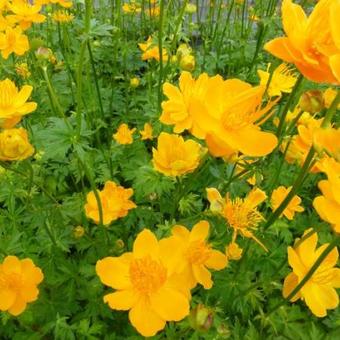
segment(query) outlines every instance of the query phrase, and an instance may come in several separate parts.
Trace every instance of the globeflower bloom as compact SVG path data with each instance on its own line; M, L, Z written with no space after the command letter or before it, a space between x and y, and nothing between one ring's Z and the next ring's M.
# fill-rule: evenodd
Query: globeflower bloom
M271 207L274 212L280 205L289 193L292 187L287 188L283 186L280 186L274 190L271 196ZM301 201L301 199L299 196L295 195L290 202L281 215L284 215L287 219L292 220L293 220L295 213L304 211L304 208L300 205Z
M161 241L170 249L176 253L176 258L178 258L178 262L174 264L177 273L184 277L190 288L194 288L199 283L206 289L210 289L213 284L210 271L207 269L222 270L227 266L227 257L221 252L212 248L210 244L205 240L208 238L210 227L208 221L200 221L189 231L186 227L179 225L174 226L171 231L172 236Z
M14 53L20 56L24 55L29 49L29 42L27 36L23 34L20 27L13 28L7 27L4 33L0 33L0 49L3 59L7 59L10 54Z
M291 93L292 89L297 81L297 78L292 72L286 64L283 63L277 67L274 71L267 90L270 97L277 96L281 96L282 93ZM270 71L269 73L270 63L266 71L260 70L257 71L260 78L260 85L266 86L270 78Z
M144 125L144 129L140 131L141 136L141 140L152 140L153 138L153 129L151 124L149 123L145 123Z
M42 7L40 4L31 4L30 2L22 0L13 0L8 6L10 10L15 14L13 15L7 15L7 19L15 23L19 23L20 27L25 30L31 27L32 23L41 23L45 21L46 17L39 13Z
M327 315L327 310L336 308L339 304L339 298L335 288L340 288L340 269L335 267L338 260L338 251L335 247L327 256L312 276L299 291L290 301L294 302L302 298L313 314L319 317L323 317ZM329 244L324 244L317 249L318 236L316 232L301 242L295 247L288 247L288 261L293 271L285 278L283 288L283 296L287 297L293 290L303 279L314 264L319 256ZM305 230L304 236L312 229Z
M32 93L33 87L28 85L24 85L19 91L15 84L15 83L8 79L4 79L6 80L0 81L0 127L10 128L20 121L22 116L30 113L36 110L37 106L36 102L26 102Z
M32 260L28 258L20 260L15 256L7 256L0 265L0 311L8 311L12 316L17 316L26 310L27 303L29 303L37 300L39 293L37 286L43 281L44 276L40 268L36 267Z
M162 173L167 176L173 176L171 177L180 176L192 172L198 167L202 154L202 149L201 145L193 140L184 140L182 136L162 132L159 136L157 149L153 148L153 158L152 160L155 170Z
M104 302L108 304L111 309L120 310L129 310L129 319L131 323L142 336L152 336L165 327L167 321L180 321L189 314L189 291L187 287L187 283L181 278L175 275L171 264L172 258L172 250L167 248L160 242L150 230L146 229L139 233L133 244L133 251L126 253L119 257L107 257L97 262L96 267L96 272L102 283L116 290L104 296Z
M154 44L151 36L149 36L149 37L145 43L139 43L138 45L140 49L143 53L142 56L142 60L147 60L154 59L157 61L161 60L160 59L160 54L158 45ZM168 56L167 52L165 48L163 48L162 51L162 58L163 62L168 60Z
M66 23L70 22L74 19L74 15L65 11L66 10L57 10L52 14L52 18L55 22Z
M127 215L129 210L135 208L136 204L129 199L133 194L133 188L126 189L122 187L111 181L107 181L105 185L103 190L98 192L100 199L102 207L103 219L103 224L106 225L110 224L111 222ZM87 194L87 201L85 207L86 216L91 219L98 224L100 219L99 216L99 209L97 201L93 190Z
M23 127L16 129L6 129L0 133L0 160L4 161L8 161L23 160L33 155L34 151L33 146L29 143L27 131Z
M257 206L261 204L267 198L266 193L258 188L254 188L245 198L241 199L242 198L231 199L228 194L226 195L224 208L221 215L225 218L229 225L233 230L232 242L235 242L238 234L240 234L245 237L251 238L264 248L263 249L267 251L267 248L257 239L253 233L253 230L255 230L260 222L264 220L263 216L261 214L257 209Z
M273 39L264 46L266 50L275 56L289 63L293 63L305 77L312 81L324 83L340 84L340 54L339 31L340 1L322 0L318 2L309 17L307 17L302 7L291 2L291 0L283 0L282 5L282 20L283 26L286 36Z
M126 144L132 144L133 142L133 138L132 136L136 129L137 128L129 129L129 128L127 124L123 123L118 128L117 132L113 135L113 139L115 139L117 143L125 145Z

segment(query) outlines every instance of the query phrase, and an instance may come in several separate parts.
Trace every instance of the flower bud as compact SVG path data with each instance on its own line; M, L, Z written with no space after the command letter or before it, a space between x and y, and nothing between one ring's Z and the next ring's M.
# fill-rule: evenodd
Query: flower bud
M192 309L189 315L189 322L192 328L199 331L203 332L208 331L211 327L213 323L213 311L212 309L207 307L202 304L198 304L194 309Z
M130 85L132 88L136 88L140 85L140 81L139 78L135 77L133 78L131 78L130 81Z
M234 242L231 242L226 248L226 255L229 260L240 260L242 256L243 250L244 249L240 248L238 244Z
M84 227L80 226L76 226L73 231L73 233L74 237L78 239L84 236L85 232L85 231Z
M191 3L188 3L185 8L185 12L189 14L193 14L196 13L197 9L196 5Z
M36 50L35 54L38 59L43 60L49 60L53 57L53 53L51 49L44 47L40 47Z
M325 107L324 102L323 93L319 90L311 90L303 93L300 98L299 103L300 108L304 111L308 112L312 114L319 112Z
M24 128L20 128L16 129L7 129L0 133L0 160L10 161L17 160L23 160L29 157L34 153L34 149L29 142L27 132Z
M188 45L184 43L182 44L180 44L177 50L176 55L179 60L185 56L190 55L192 51L191 47Z
M120 251L124 249L125 245L124 241L121 239L119 239L115 241L115 245L117 250Z
M190 55L185 55L187 56L183 56L180 61L180 67L182 70L192 72L194 70L195 66L195 60L194 56Z

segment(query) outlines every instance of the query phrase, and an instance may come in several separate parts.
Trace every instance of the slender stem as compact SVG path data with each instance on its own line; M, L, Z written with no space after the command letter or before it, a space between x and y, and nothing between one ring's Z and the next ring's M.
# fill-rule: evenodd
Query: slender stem
M160 111L161 109L162 95L163 73L163 29L164 9L164 0L160 0L160 5L159 26L158 46L159 50L159 58L160 56L159 63L160 68L159 72L158 93L158 107Z
M330 107L326 113L321 125L321 127L326 128L330 126L333 117L336 112L338 106L340 102L340 92L338 89L337 94L332 103Z

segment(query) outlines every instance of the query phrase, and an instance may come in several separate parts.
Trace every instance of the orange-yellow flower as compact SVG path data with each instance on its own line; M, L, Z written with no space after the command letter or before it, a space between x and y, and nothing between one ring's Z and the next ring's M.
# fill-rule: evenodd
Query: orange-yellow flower
M336 308L339 303L339 298L335 288L340 288L340 269L335 267L338 260L338 251L335 247L327 256L312 276L301 289L290 301L293 302L299 299L303 299L313 314L319 317L323 317L327 315L327 310ZM287 297L300 282L301 282L318 258L329 244L324 244L318 248L316 248L318 240L317 232L308 237L295 247L288 247L288 261L293 270L284 280L283 291L283 296ZM311 230L305 231L304 236Z
M124 217L128 214L129 210L135 208L136 204L129 199L133 194L133 188L126 189L122 187L111 181L107 181L105 185L103 190L98 192L100 199L102 207L103 219L103 224L106 225L119 218ZM98 224L100 220L99 215L99 209L95 195L93 191L92 191L87 194L87 203L85 204L85 208L86 216L91 219Z
M287 188L283 186L280 186L274 190L273 191L271 197L271 207L273 211L275 211L286 197L290 191L292 187ZM304 208L300 205L301 201L301 199L299 196L295 195L290 202L281 215L284 215L287 219L292 220L293 220L295 213L304 211Z
M144 336L152 336L164 328L167 321L179 321L189 314L189 292L185 280L174 273L172 263L172 250L165 247L158 241L153 233L149 229L145 229L139 233L133 245L133 251L126 253L119 257L107 257L97 262L96 267L96 271L102 283L117 290L104 296L104 302L108 304L111 309L120 310L129 310L129 319L132 325L136 328L138 332Z
M184 140L182 136L162 132L158 138L158 145L157 149L153 148L153 158L152 160L155 170L162 173L167 176L180 176L194 171L198 167L202 154L202 149L201 145L193 140Z
M119 126L117 131L113 136L117 143L122 144L132 144L133 142L133 136L132 136L136 129L137 128L129 129L129 128L127 124L124 123Z
M226 248L226 255L229 261L230 260L236 260L234 261L240 260L242 256L243 251L242 247L241 249L238 244L234 242L231 242Z
M257 209L257 206L261 204L267 197L264 191L263 191L258 188L253 188L246 197L242 199L240 198L231 199L228 194L226 195L224 208L221 215L225 218L229 225L233 230L232 242L235 242L238 234L240 234L245 237L253 239L267 251L267 249L254 235L252 230L256 230L258 224L265 219Z
M141 12L141 8L139 4L133 3L125 3L124 5L123 3L122 9L124 13L139 13Z
M32 260L28 258L20 260L15 256L7 256L0 265L0 311L7 311L12 315L16 316L22 313L26 309L27 303L29 303L37 300L39 293L37 286L41 283L44 277L42 272L39 268L35 266Z
M66 10L57 10L52 14L52 18L55 22L66 23L70 22L74 19L74 15L65 11Z
M340 233L340 213L339 215L340 207L340 163L331 158L325 158L320 164L321 170L327 174L328 180L322 180L317 184L322 193L322 196L318 196L313 200L313 205L319 215L321 219L331 224L335 232Z
M276 96L281 96L282 92L286 93L290 93L296 82L297 78L285 63L280 64L274 71L267 90L269 97ZM270 63L266 71L260 70L257 71L260 78L260 85L266 86L270 78L270 71L269 73Z
M8 6L10 10L15 14L9 15L6 18L14 23L19 23L20 27L25 30L31 27L32 23L41 23L45 21L46 17L39 13L42 7L40 4L31 4L30 2L23 0L13 0Z
M22 116L30 113L36 110L37 106L36 102L27 102L27 101L31 94L33 87L28 85L24 85L19 92L14 82L8 79L4 79L6 80L0 81L0 127L6 128L10 128L14 126L18 122L19 122Z
M6 129L0 133L0 160L6 161L23 160L33 155L34 151L33 146L29 143L27 131L23 127L16 129Z
M332 127L325 128L319 128L314 131L313 138L313 142L315 149L321 152L323 151L330 155L338 161L340 161L340 128L337 129Z
M160 60L160 56L159 49L158 45L154 44L151 36L149 36L149 37L145 43L139 43L138 45L140 49L143 53L142 56L142 60L145 60L154 59L158 62ZM162 51L162 57L163 61L167 61L168 60L168 56L167 52L165 48L163 48Z
M141 136L141 140L152 140L153 138L153 129L151 124L149 123L145 123L144 125L144 129L140 131Z
M69 8L73 6L73 4L71 0L36 0L36 3L41 5L54 4L58 4L63 7L65 8Z
M29 49L29 42L27 36L23 34L20 27L13 28L7 27L4 33L0 33L0 49L3 59L7 59L10 54L14 53L20 56L24 55Z
M213 284L210 271L207 269L222 270L227 266L227 258L222 252L212 249L211 245L207 243L206 239L208 238L210 225L207 221L200 221L189 231L186 227L179 225L174 226L172 229L172 236L161 241L176 254L174 256L179 260L174 265L178 274L185 277L185 280L190 288L194 288L198 282L200 284L206 289L210 289Z
M265 49L277 57L287 62L294 64L306 78L316 82L320 82L340 84L340 53L339 30L340 5L339 1L325 0L320 0L308 18L300 5L293 4L291 0L283 0L282 5L282 24L287 37L282 37L276 38L266 44Z

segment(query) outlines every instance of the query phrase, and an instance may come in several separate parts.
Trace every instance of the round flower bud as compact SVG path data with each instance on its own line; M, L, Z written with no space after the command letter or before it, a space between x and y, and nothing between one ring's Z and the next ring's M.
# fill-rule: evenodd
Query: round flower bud
M312 114L319 112L325 107L323 94L322 91L318 90L311 90L303 93L300 98L299 103L300 108L304 111L308 112Z
M185 12L189 14L193 14L196 13L197 8L195 4L188 3L185 8Z
M189 71L190 72L194 70L195 66L195 60L194 56L190 55L186 55L181 58L180 64L180 68L185 71Z
M140 84L140 79L137 77L133 77L135 78L131 78L130 81L130 86L133 88L137 88Z
M0 133L0 160L10 161L17 160L23 160L29 157L34 153L34 149L29 142L27 132L24 128L19 128L17 129L7 129Z
M76 226L73 231L73 233L74 237L78 239L84 236L85 232L85 231L84 227L80 226Z
M202 304L198 304L195 308L191 310L189 317L189 322L192 328L199 331L203 332L208 331L211 327L213 323L213 317L214 317L212 309L207 307Z

